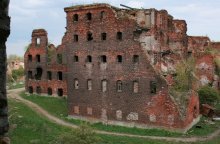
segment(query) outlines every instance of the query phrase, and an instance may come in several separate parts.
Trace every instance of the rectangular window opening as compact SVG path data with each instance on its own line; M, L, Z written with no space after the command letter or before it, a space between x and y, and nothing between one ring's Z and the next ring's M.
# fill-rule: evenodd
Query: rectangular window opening
M157 83L154 81L150 81L150 93L152 94L156 94L157 90Z

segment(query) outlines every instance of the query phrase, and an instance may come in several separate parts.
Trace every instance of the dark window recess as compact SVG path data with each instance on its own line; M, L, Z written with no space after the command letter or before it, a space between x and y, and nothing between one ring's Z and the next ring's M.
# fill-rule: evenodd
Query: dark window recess
M87 20L92 20L92 14L91 13L87 13L86 16L87 16Z
M92 41L93 40L93 36L91 32L88 32L87 35L87 41Z
M63 95L63 89L58 89L57 93L58 95L58 96L62 97Z
M188 51L187 56L190 57L192 56L192 51Z
M32 62L32 55L28 55L28 61L31 62Z
M74 35L74 42L78 42L79 38L78 39L78 35Z
M36 55L37 62L40 62L41 60L41 59L40 55Z
M122 81L118 80L120 81L117 81L117 92L122 92Z
M92 56L89 55L88 57L87 55L86 62L91 63L92 61Z
M42 68L38 67L36 70L35 79L37 80L41 80L41 79L43 72Z
M28 92L31 94L33 94L33 87L31 86L29 87L28 88Z
M102 20L104 18L105 14L104 10L103 12L102 10L100 14L100 19Z
M58 72L57 75L57 79L59 80L63 80L63 76L62 72Z
M117 38L118 40L122 40L122 32L117 32Z
M36 91L37 94L41 94L41 87L37 86Z
M33 79L33 76L32 71L28 71L28 79Z
M79 57L78 56L74 56L73 60L74 58L74 62L79 62Z
M155 94L156 94L157 88L157 83L154 81L150 81L150 93Z
M101 61L102 63L106 63L107 61L107 57L104 55L101 56Z
M119 55L117 57L117 62L120 63L122 62L122 57L123 56Z
M36 38L36 46L40 46L41 40L40 38Z
M62 54L57 54L57 62L58 64L62 64Z
M138 55L134 55L133 58L133 63L139 63L139 56Z
M106 40L107 38L107 34L106 33L102 33L101 36L101 40Z
M49 71L47 73L47 78L48 80L52 80L52 73L53 72Z
M73 20L74 22L78 21L78 14L74 14L73 16Z
M52 95L52 88L48 88L47 93L48 91L48 95Z

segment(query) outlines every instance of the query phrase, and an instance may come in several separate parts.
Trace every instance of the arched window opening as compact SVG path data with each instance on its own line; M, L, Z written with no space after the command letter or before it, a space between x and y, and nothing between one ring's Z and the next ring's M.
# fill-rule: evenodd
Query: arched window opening
M107 90L107 80L102 80L101 84L102 82L102 92L106 92Z
M33 75L32 71L28 71L28 79L33 79Z
M117 61L118 63L122 63L122 56L120 55L117 56Z
M87 20L92 20L92 14L90 12L86 14L87 18Z
M36 58L37 62L41 62L41 58L40 55L36 55Z
M59 71L57 74L57 79L59 80L63 80L63 76L62 72Z
M74 42L78 42L79 38L78 39L78 35L74 35Z
M157 90L157 83L154 81L150 81L150 93L155 94L156 94Z
M28 88L28 92L31 94L33 94L33 87L31 86L29 87Z
M107 39L107 34L106 33L102 33L101 36L101 40L103 40L103 41Z
M117 81L117 92L122 92L122 81L118 80L120 81Z
M86 62L91 63L92 61L92 56L88 55L86 59Z
M139 85L138 81L133 81L133 91L134 93L138 93L139 89Z
M36 79L37 80L41 80L41 79L43 72L42 68L38 67L36 70L35 80Z
M31 62L32 62L32 55L28 55L28 61Z
M40 46L41 40L40 38L36 38L36 46Z
M93 36L91 32L88 32L87 35L87 41L92 41L93 40Z
M63 89L60 88L60 90L59 88L57 92L58 96L62 97L63 95Z
M48 95L52 95L52 88L48 88Z
M92 90L92 80L90 78L87 82L87 86L88 90Z
M78 14L74 14L73 17L73 21L76 22L78 21Z
M58 64L62 64L63 60L62 58L62 54L57 54L57 62Z
M117 38L118 40L122 40L122 32L117 32Z
M102 10L100 14L100 19L102 20L104 18L105 14L104 10L103 12Z
M102 55L101 57L101 61L102 63L106 63L107 62L107 58L106 55Z
M52 80L52 73L53 72L49 71L47 73L47 78L48 80Z
M79 83L78 79L74 79L74 89L79 89Z
M37 86L36 91L37 94L41 94L41 87Z
M74 58L74 62L79 62L79 57L75 55Z
M138 55L134 55L133 58L133 63L139 63L139 56Z

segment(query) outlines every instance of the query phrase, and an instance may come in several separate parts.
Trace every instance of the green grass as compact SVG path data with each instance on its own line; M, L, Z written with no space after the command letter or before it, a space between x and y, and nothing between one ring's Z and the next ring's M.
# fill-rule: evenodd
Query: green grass
M202 128L196 128L196 126L195 126L191 129L185 134L171 132L163 130L157 129L147 129L131 128L119 126L115 126L107 125L109 126L104 125L101 123L90 124L90 126L94 128L94 129L107 131L111 132L115 132L133 134L140 135L157 136L161 136L176 137L183 136L187 137L192 136L204 136L209 134L213 132L217 129L220 128L220 122L215 122L215 124L213 125L206 122L207 118L203 117L202 117L201 121L197 124L202 126ZM34 95L27 96L26 94L22 93L21 96L26 99L31 101L37 104L49 112L49 113L62 119L70 122L77 125L79 125L84 122L79 120L69 119L67 117L67 103L65 98L47 97L42 96Z
M24 83L13 83L15 84L11 83L7 83L8 89L11 90L9 89L14 89L23 88L24 87Z
M61 135L61 134L70 132L70 130L71 129L60 126L49 121L43 117L37 114L32 110L24 104L11 99L9 99L9 112L10 116L9 118L11 129L10 127L9 135L12 144L53 144L57 140L55 139ZM100 135L96 135L98 136L102 139L100 143L98 144L169 144L162 141L158 141L145 139L116 136Z
M10 115L9 118L11 129L10 127L9 135L12 144L29 144L33 143L46 144L51 141L58 135L62 132L68 131L68 129L62 127L50 122L44 118L38 115L33 111L29 108L23 104L15 101L13 100L9 100L9 111Z
M61 126L53 123L49 121L44 117L38 114L22 103L18 102L17 101L13 99L9 99L9 118L11 129L10 127L9 135L12 144L55 144L54 141L58 137L62 134L66 132L66 133L70 132L70 129ZM168 142L164 141L152 140L140 138L134 138L118 136L102 135L98 135L102 140L103 141L97 144L182 144L184 143L176 142ZM197 142L194 144L219 144L220 142L220 137L217 138L207 142ZM63 99L58 99L61 100Z

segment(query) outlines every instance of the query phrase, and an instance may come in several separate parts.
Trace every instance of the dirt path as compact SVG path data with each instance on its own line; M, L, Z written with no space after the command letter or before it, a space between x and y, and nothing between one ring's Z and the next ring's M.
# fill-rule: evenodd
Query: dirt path
M137 138L142 138L156 140L164 140L174 142L196 142L207 141L212 139L218 136L220 136L220 129L217 130L208 136L200 137L191 137L187 138L175 137L168 137L150 136L142 136L130 134L120 133L110 132L95 130L96 133L101 134L111 135L118 136L123 136ZM78 126L60 119L52 115L42 108L36 104L23 98L19 96L19 93L24 90L22 87L21 89L9 90L8 93L8 97L12 99L14 99L21 102L25 104L39 114L44 116L52 122L53 122L60 125L72 128L77 128Z

